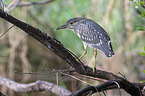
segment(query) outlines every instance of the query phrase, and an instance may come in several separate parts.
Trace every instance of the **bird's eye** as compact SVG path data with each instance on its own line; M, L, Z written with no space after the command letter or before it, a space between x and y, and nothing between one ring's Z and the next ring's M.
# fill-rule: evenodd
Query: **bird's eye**
M72 23L74 22L70 22L70 25L74 24Z

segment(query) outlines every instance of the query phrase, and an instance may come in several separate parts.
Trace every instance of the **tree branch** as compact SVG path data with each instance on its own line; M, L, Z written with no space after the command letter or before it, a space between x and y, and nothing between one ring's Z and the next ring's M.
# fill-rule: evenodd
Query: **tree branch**
M35 2L36 1L25 3L20 3L16 6L22 7L25 6L38 5L46 4L51 2L55 0L43 0L45 1L41 1Z
M93 69L87 66L83 66L85 65L77 59L77 57L64 47L59 41L52 37L51 37L47 34L42 32L38 29L17 19L10 15L6 13L1 10L0 11L0 17L4 19L18 27L31 36L37 40L41 43L43 44L57 55L70 65L74 68L75 68L75 71L81 74L86 75L103 79L110 80L118 80L120 81L119 84L124 90L133 96L143 96L139 88L142 88L142 86L140 87L138 84L134 85L128 81L112 73L100 70L95 70L95 72L94 73Z
M0 91L0 96L7 96L5 95L1 92Z
M89 94L89 95L92 95L93 93L95 93L95 92L100 92L106 90L106 89L108 90L108 87L113 86L114 88L112 89L119 88L116 86L116 83L115 83L116 81L108 81L108 82L105 82L101 84L96 86L88 86L89 87L83 88L83 89L77 91L77 92L73 93L73 96L87 96ZM115 86L114 86L115 85Z
M65 96L63 95L68 95L72 94L71 92L64 88L60 86L58 86L52 83L44 81L39 80L33 83L25 84L21 84L6 78L0 76L0 85L2 85L11 89L17 92L21 92L24 93L28 92L41 91L46 91L50 90L49 91L58 95Z
M96 86L89 86L80 90L76 91L78 92L73 93L73 96L87 96L88 94L91 95L94 93L103 91L107 90L120 88L125 89L122 87L125 87L120 84L123 83L122 81L118 80L110 80L112 81L108 81ZM134 92L132 92L132 94L132 96L143 96L141 93L140 91L140 94L136 95L133 95L133 94L137 94Z

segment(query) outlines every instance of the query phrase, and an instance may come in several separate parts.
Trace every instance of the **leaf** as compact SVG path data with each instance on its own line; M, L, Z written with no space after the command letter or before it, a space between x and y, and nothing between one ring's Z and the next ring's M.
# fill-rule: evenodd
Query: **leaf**
M139 19L143 18L141 17L143 16L139 15Z
M145 12L142 12L142 16L145 17Z
M144 52L145 50L145 45L144 47Z
M135 7L137 9L139 6L137 3Z
M135 4L135 8L138 8L139 6L139 1L135 0L134 1L133 3Z
M140 1L140 4L144 5L144 1Z
M137 29L139 31L145 31L145 28L142 26L138 26Z
M140 53L140 55L145 56L145 53L141 52L143 53Z
M145 81L140 81L140 83L144 83Z
M143 73L145 73L145 70L143 70Z

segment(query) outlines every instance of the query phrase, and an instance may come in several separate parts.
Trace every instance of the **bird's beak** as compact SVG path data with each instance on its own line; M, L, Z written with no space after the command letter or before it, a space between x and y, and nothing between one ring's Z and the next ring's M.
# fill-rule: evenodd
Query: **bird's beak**
M62 26L57 27L54 31L67 28L67 26L66 25L62 25Z

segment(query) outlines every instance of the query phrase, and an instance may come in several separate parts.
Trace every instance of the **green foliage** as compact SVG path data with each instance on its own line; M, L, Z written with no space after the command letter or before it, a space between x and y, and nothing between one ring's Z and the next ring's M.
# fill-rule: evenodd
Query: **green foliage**
M143 26L138 26L137 29L139 31L145 31L145 27Z
M135 5L136 5L135 8L138 8L142 5L144 5L144 2L140 0L133 0Z
M135 8L138 8L140 3L139 2L138 0L134 0L134 4L136 5Z
M140 55L145 56L145 52L142 52L141 51ZM145 45L144 47L144 51L145 51ZM145 72L144 71L144 73L145 73Z
M143 7L141 6L145 4L144 1L136 0L134 0L134 4L136 5L135 8L138 8L141 13L141 15L139 15L140 20L141 18L145 18L145 9L141 8ZM138 26L137 29L139 31L145 31L145 27L143 26ZM140 55L145 56L145 52L142 52L141 51ZM140 81L140 83L144 83L145 81ZM141 71L145 74L145 70ZM144 47L144 51L145 51L145 45Z
M140 83L144 83L145 81L140 81ZM145 74L145 70L141 71Z
M134 0L135 8L139 10L140 12L141 10L141 15L139 15L139 17L140 19L144 17L145 17L145 10L142 6L145 4L144 1L136 0Z
M143 7L141 6L145 4L144 1L138 0L134 0L134 4L136 5L135 8L137 8L141 11L141 15L139 15L140 20L141 18L145 18L145 9L141 8ZM138 26L137 29L139 31L145 31L145 27L143 26ZM145 56L145 53L143 52L141 52L140 55ZM145 48L144 46L144 50L145 52Z
M140 81L140 83L144 83L145 81Z
M145 11L142 12L142 17L145 17Z
M144 75L145 74L145 70L143 70Z
M140 53L140 55L145 56L145 53Z

